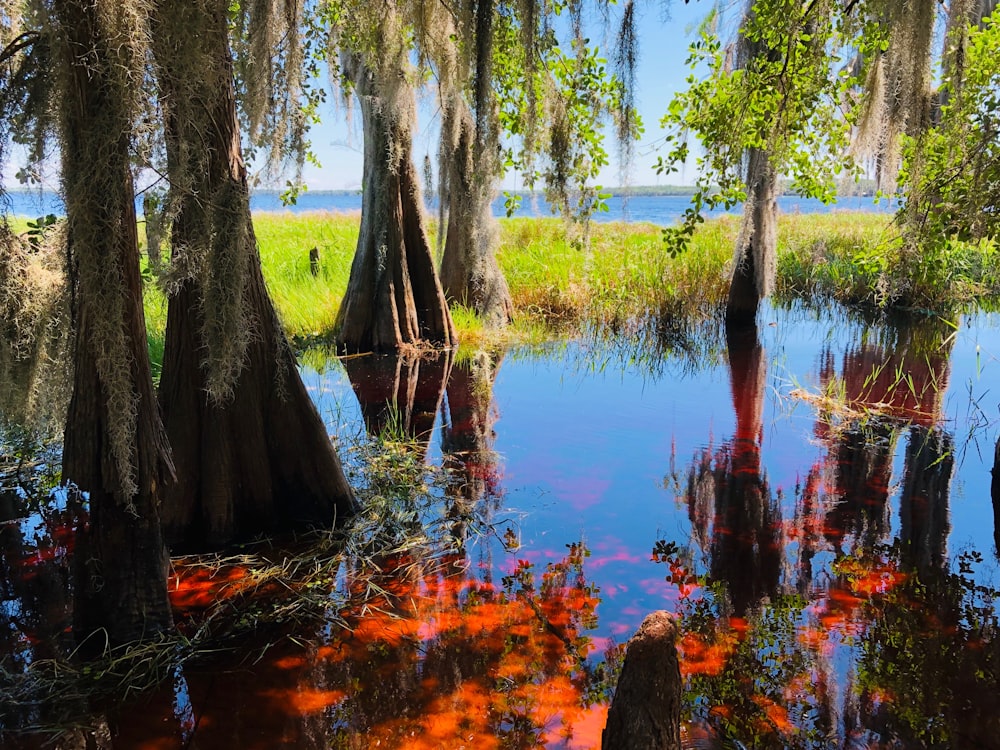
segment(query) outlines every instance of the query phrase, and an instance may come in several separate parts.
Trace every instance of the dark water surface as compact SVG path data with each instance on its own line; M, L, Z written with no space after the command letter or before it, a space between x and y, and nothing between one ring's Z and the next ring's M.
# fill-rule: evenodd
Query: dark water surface
M312 626L248 663L188 667L174 676L173 687L105 720L114 747L597 748L623 645L649 611L665 608L679 616L687 746L841 748L1000 747L1000 650L993 594L998 578L996 509L989 492L1000 395L1000 318L985 314L913 328L878 326L803 310L767 310L758 330L724 333L696 361L594 342L574 341L459 358L335 360L305 369L305 378L333 434L346 444L368 429L415 437L416 460L451 469L451 480L430 509L456 543L441 567L401 558L384 560L383 597L362 612L346 613L351 628ZM17 496L7 492L0 538L3 565L0 645L11 665L42 658L61 636L68 605L51 564L69 553L58 515L18 519ZM175 592L177 607L192 607L205 582L189 581Z

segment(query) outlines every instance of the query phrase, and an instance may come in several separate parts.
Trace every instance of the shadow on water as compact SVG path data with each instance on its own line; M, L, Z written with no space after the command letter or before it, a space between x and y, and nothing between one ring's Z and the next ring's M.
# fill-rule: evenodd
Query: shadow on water
M444 476L415 517L437 519L409 550L345 560L318 595L345 603L337 619L275 618L235 649L179 665L164 685L125 705L70 706L91 730L66 734L54 747L142 748L597 747L624 642L650 609L670 609L679 616L686 747L825 748L1000 747L1000 658L993 554L1000 492L989 501L989 468L961 451L961 397L973 344L950 325L880 325L772 311L759 328L723 330L677 356L674 339L642 351L592 340L517 351L344 359L311 380L329 410L363 424L379 449ZM0 664L9 674L72 649L65 632L71 613L68 570L73 538L65 502L0 473ZM236 558L212 569L175 559L172 600L184 633L196 628L207 607L257 573ZM56 723L67 706L43 701L0 711L0 730ZM285 594L275 585L265 601L245 601L231 611L252 617L254 607L282 611ZM385 500L404 508L413 497L388 491ZM669 461L671 481L659 482Z

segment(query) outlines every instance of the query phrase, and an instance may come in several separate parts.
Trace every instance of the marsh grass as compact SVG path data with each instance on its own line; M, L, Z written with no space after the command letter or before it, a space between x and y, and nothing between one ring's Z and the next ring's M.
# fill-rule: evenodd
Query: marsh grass
M347 287L352 262L358 239L360 213L345 214L318 212L296 214L286 212L255 214L254 220L263 271L270 292L286 330L292 337L321 336L332 331L338 308ZM318 252L318 273L314 276L310 268L310 251L314 247Z
M731 273L732 253L740 218L722 215L700 225L688 250L673 258L666 251L659 226L641 223L594 223L586 247L576 240L559 218L501 219L501 244L497 256L510 287L515 307L515 324L504 332L489 331L472 310L454 306L452 311L461 342L474 347L492 347L509 341L538 342L600 329L613 336L638 331L662 330L675 339L709 321L721 319ZM776 303L823 306L834 302L865 310L902 310L936 314L951 313L979 305L994 309L1000 302L1000 244L990 239L973 244L956 241L928 248L918 258L904 258L892 214L836 211L828 214L789 214L779 217ZM254 218L265 279L287 333L302 345L330 340L340 300L345 293L359 230L360 214L321 212L260 212ZM154 284L146 284L146 310L154 367L158 369L166 318L166 301ZM309 258L313 247L319 255L314 275ZM434 221L427 223L432 239L436 229Z
M901 311L929 315L951 315L979 307L995 309L1000 302L1000 246L995 239L985 239L974 243L957 240L928 245L918 254L906 253L893 217L885 214L834 214L801 217L778 224L784 239L779 250L776 299L781 302L800 301L817 307L832 302L864 310Z

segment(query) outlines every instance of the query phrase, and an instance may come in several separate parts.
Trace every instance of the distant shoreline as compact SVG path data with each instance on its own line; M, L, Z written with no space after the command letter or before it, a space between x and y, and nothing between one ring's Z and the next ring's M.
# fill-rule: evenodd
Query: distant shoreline
M674 185L647 185L643 186L603 187L600 189L615 197L660 196L678 197L694 195L697 189L695 186ZM352 189L309 189L302 193L314 196L354 196L363 194L360 188ZM876 194L874 186L863 183L851 190L840 193L836 197L872 197ZM40 191L32 189L12 188L4 192L13 197L48 195L55 196L55 191L47 190ZM544 197L544 192L540 190L531 191L525 190L499 190L499 194L507 193L524 197L533 196ZM257 189L250 192L254 194L269 195L276 196L284 192L279 189ZM794 192L786 190L779 194L785 196L798 196Z

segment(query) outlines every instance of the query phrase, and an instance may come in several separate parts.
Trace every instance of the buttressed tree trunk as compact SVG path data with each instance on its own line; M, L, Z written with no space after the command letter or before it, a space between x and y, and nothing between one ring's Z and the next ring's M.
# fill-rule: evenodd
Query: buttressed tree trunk
M748 326L754 324L760 301L768 296L772 288L776 269L777 221L777 174L766 152L761 149L751 149L748 154L747 173L748 199L744 206L743 224L737 242L733 272L726 310L727 325Z
M455 94L445 106L442 127L442 165L449 170L447 185L448 216L446 237L441 265L441 282L447 298L472 308L489 326L503 326L513 318L513 306L508 286L497 262L495 253L498 242L498 227L492 212L495 169L487 162L492 158L488 146L478 139L470 108L460 94Z
M183 548L215 547L234 539L309 524L329 525L355 512L355 501L325 427L299 375L296 361L265 288L250 212L246 168L242 157L231 57L227 33L227 3L222 0L160 0L154 15L154 52L162 94L173 205L174 292L170 298L160 395L168 434L175 451L178 482L168 490L163 520L169 542Z
M406 80L405 59L380 61L379 70L387 71L377 75L359 54L344 52L341 56L342 69L354 87L360 105L364 135L363 201L360 234L346 293L336 322L338 348L346 352L389 352L407 345L427 344L450 349L456 342L455 332L423 224L423 211L418 176L412 160L412 127L416 102L412 87Z
M52 0L53 42L62 82L59 99L63 182L75 296L74 313L76 331L73 390L65 432L62 478L89 495L89 526L82 523L77 536L74 628L79 638L103 629L113 644L154 636L173 627L166 585L167 561L158 515L162 489L174 471L152 383L143 310L130 145L137 92L141 92L142 53L132 41L142 34L143 20L108 0Z

